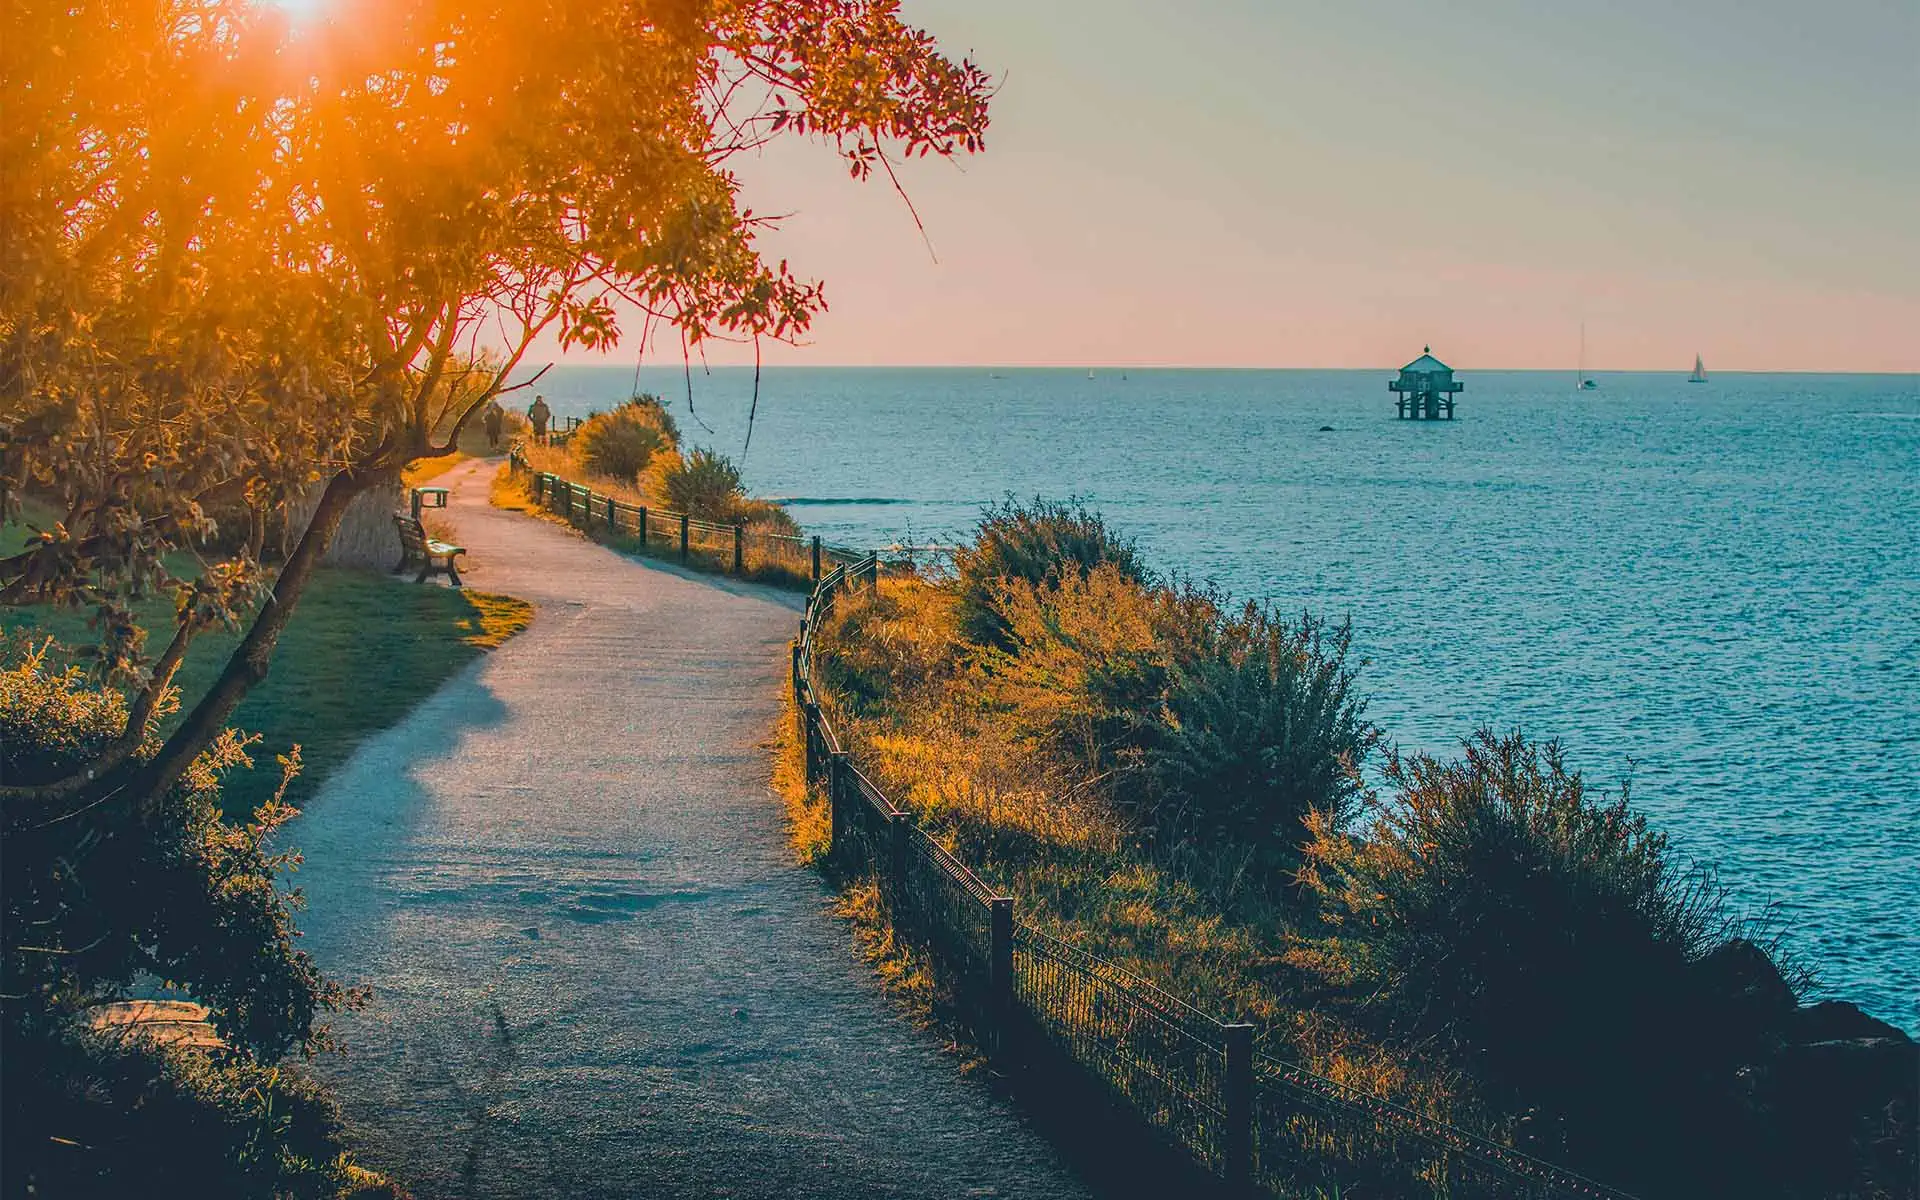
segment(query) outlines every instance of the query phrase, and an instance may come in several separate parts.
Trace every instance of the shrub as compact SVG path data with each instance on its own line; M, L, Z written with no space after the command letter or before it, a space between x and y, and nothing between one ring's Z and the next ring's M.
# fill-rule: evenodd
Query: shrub
M820 689L835 703L858 715L874 715L919 693L947 696L960 667L949 636L951 598L938 589L905 587L887 579L867 602L835 605L826 634L833 650L815 656Z
M697 519L720 522L731 521L742 498L741 478L738 470L727 457L705 448L695 450L664 475L663 484L670 506Z
M1327 814L1310 818L1314 836L1302 877L1321 898L1334 935L1326 944L1353 967L1356 988L1391 1033L1434 1041L1520 1107L1534 1104L1568 1120L1568 1153L1621 1181L1670 1183L1675 1162L1711 1162L1720 1155L1704 1152L1727 1118L1732 1071L1754 1046L1730 1043L1758 1030L1736 1015L1715 984L1720 969L1701 969L1732 941L1733 926L1709 877L1674 863L1665 840L1620 798L1590 800L1580 775L1569 771L1557 747L1482 731L1466 743L1464 758L1446 762L1424 755L1389 760L1392 800L1377 805L1362 838L1349 837Z
M1348 661L1350 626L1330 627L1308 615L1291 625L1260 605L1248 604L1236 613L1218 613L1213 621L1188 626L1197 635L1174 662L1161 710L1145 741L1145 763L1157 824L1164 834L1203 839L1224 836L1292 866L1309 833L1304 823L1310 813L1323 813L1337 829L1351 817L1362 790L1361 769L1382 735L1364 718L1365 704L1354 692L1355 674Z
M573 451L589 472L632 484L647 467L659 450L677 445L678 433L672 418L654 397L640 397L607 413L595 415L582 425L572 440Z
M801 536L801 527L784 505L769 500L754 498L738 500L734 507L733 518L743 523L751 530L762 533L796 537Z
M5 1174L7 1193L87 1198L144 1194L245 1200L268 1196L290 1200L373 1200L403 1196L396 1186L356 1167L349 1158L339 1110L325 1090L302 1071L219 1060L202 1051L165 1048L143 1037L69 1031L27 1049L26 1061L8 1060Z
M296 944L291 899L276 886L292 855L267 848L273 832L294 813L275 796L242 825L222 819L220 776L248 763L247 741L229 731L214 741L174 787L144 804L114 798L69 812L49 811L30 794L7 797L0 851L0 1064L4 1064L6 1167L9 1181L39 1180L46 1195L86 1191L85 1180L155 1179L142 1160L149 1155L225 1154L218 1128L192 1142L163 1123L170 1104L216 1108L252 1103L248 1095L281 1096L271 1064L292 1051L315 1051L324 1043L320 1017L357 999L325 976ZM119 694L93 686L77 669L56 669L46 646L24 650L10 643L0 667L0 777L26 786L93 759L126 728L127 709ZM165 979L208 1006L210 1021L229 1049L219 1070L176 1059L90 1048L79 1029L89 1006L126 997L135 979ZM330 1172L339 1153L327 1118L287 1091L288 1112L260 1115L250 1141L269 1174L282 1156L266 1138L280 1138L284 1149L310 1134L332 1148L323 1158ZM191 1190L208 1195L275 1194L251 1174L227 1191L216 1185L233 1161L202 1163L210 1183ZM75 1167L65 1142L89 1146ZM61 1113L78 1126L48 1126Z
M1174 647L1164 635L1169 592L1144 588L1112 562L1102 562L1083 575L1070 572L1051 585L1023 579L1002 580L992 608L1004 625L1005 650L988 650L983 685L992 705L1017 737L1072 760L1092 775L1105 777L1110 796L1120 790L1114 773L1137 769L1143 732L1157 721L1173 665Z
M995 605L1007 581L1022 580L1034 585L1054 584L1070 574L1082 577L1099 564L1111 563L1121 576L1139 584L1151 581L1133 542L1116 535L1099 515L1077 502L1056 502L1037 498L1025 506L1011 500L985 511L973 542L956 551L954 558L959 594L962 635L976 644L1010 649L1007 623Z

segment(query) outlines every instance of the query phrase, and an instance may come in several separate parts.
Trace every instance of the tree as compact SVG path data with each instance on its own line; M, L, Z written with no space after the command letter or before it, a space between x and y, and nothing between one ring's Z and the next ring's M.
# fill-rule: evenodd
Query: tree
M58 500L62 516L22 553L0 561L0 600L45 599L98 609L103 667L130 690L126 732L59 779L0 783L8 828L101 804L153 804L219 733L238 701L267 671L274 646L349 502L418 458L450 452L464 422L508 390L536 337L555 329L563 346L608 347L620 337L613 303L623 298L675 327L689 346L714 336L795 338L825 304L821 287L759 257L754 237L768 222L743 205L726 161L781 135L820 139L864 178L902 155L956 155L981 149L989 87L978 67L944 58L928 35L901 23L894 0L397 0L338 0L332 19L301 22L259 0L176 0L149 6L31 0L15 7L4 49L0 183L0 499L32 491ZM214 622L239 620L261 599L223 673L151 755L134 753L192 637ZM275 572L261 568L265 514L313 486L324 486L312 520ZM246 514L248 537L190 579L168 568L169 551L201 548L218 505ZM143 589L173 595L180 618L160 653L148 654L125 600Z
M89 688L36 662L9 675L0 715L68 714L51 743L10 741L0 757L0 839L7 861L5 946L9 1076L58 1061L77 1007L117 992L135 969L165 973L193 989L247 1065L320 1044L315 1016L346 998L297 953L265 833L286 814L272 806L242 828L219 817L208 776L239 753L225 722L259 679L349 504L417 459L451 452L466 421L512 389L537 338L555 330L563 346L610 347L620 338L614 303L627 299L695 345L707 337L796 338L825 304L820 286L760 257L755 237L768 223L742 204L727 160L781 135L819 139L863 178L906 155L973 153L986 127L987 79L899 20L893 0L332 0L331 19L297 21L267 0L18 0L0 50L0 517L30 498L58 510L22 551L0 559L0 604L33 601L93 608L100 637ZM169 724L172 678L196 636L223 622L245 631L214 683ZM269 518L318 490L312 516L279 561L267 565ZM209 1109L272 1090L176 1074L169 1087ZM174 622L151 650L129 602L157 595L173 600ZM127 888L134 870L186 900L145 906Z

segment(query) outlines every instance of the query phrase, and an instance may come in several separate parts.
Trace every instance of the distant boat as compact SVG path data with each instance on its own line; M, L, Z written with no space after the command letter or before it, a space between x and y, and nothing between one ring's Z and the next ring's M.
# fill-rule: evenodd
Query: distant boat
M1095 377L1095 374L1093 370L1089 369L1087 378L1092 381Z
M1598 386L1597 381L1585 374L1585 353L1586 343L1584 321L1581 326L1580 354L1576 377L1576 390L1596 390Z
M1697 353L1692 372L1688 378L1688 383L1704 383L1708 381L1701 356Z

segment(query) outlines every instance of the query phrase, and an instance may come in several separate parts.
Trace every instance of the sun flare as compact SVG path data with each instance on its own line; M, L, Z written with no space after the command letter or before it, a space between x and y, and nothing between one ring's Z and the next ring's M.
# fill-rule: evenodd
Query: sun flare
M260 6L277 10L285 15L293 24L311 24L324 18L333 4L333 0L256 0Z

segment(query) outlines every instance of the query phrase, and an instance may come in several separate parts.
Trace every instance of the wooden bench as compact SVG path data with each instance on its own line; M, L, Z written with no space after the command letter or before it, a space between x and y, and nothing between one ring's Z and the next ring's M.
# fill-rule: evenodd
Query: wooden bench
M411 562L418 560L422 566L415 582L424 583L432 574L446 573L452 586L457 588L463 585L454 559L466 552L463 547L429 539L420 520L406 514L396 513L393 518L402 544L402 557L394 572L404 571Z

